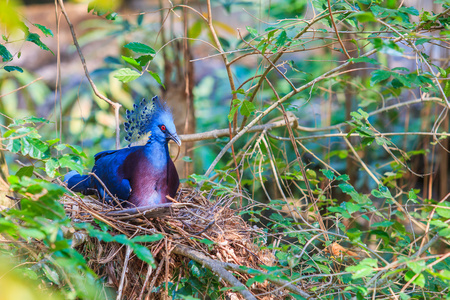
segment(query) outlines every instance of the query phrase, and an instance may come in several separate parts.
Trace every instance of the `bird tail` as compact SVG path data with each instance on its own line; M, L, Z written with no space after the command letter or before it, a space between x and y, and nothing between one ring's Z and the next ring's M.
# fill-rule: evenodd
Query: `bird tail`
M65 175L64 182L67 184L68 188L75 192L80 192L84 194L84 195L88 195L93 194L93 192L92 181L89 175L81 175L79 174L75 171L71 171Z

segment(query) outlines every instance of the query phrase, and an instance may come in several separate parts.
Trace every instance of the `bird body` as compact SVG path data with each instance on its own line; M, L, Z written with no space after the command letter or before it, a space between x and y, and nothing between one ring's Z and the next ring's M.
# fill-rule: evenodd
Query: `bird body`
M102 198L108 201L112 200L111 195L138 207L159 204L168 202L165 196L175 197L179 184L179 178L175 167L169 155L168 143L170 139L180 144L170 112L156 96L153 100L156 110L149 115L147 111L143 121L140 115L134 112L126 114L134 116L129 119L128 128L133 128L128 131L128 136L138 137L148 131L152 132L146 144L142 146L132 146L118 150L103 151L95 155L95 164L91 172L97 176L87 175L80 175L74 171L70 172L66 175L65 180L69 188L76 192L80 192L84 194L97 194ZM132 131L136 126L140 134ZM109 193L104 188L108 189Z

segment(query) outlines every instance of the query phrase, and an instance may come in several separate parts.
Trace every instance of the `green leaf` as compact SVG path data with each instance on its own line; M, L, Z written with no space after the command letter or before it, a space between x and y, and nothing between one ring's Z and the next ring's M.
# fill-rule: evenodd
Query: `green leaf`
M415 43L415 45L421 45L430 41L432 39L426 38L419 38L421 39L417 39Z
M2 57L2 61L4 62L11 61L13 58L12 54L10 53L4 45L0 44L0 56Z
M244 116L250 116L251 113L256 110L256 109L255 105L251 102L247 100L244 100L242 103L240 110L241 114Z
M450 228L446 228L442 229L437 233L441 236L445 237L449 237L450 235Z
M369 226L374 227L389 227L393 225L394 223L395 222L387 221L381 221L383 222L378 222L374 223L371 225Z
M49 51L53 54L55 54L40 40L40 36L38 34L34 33L30 33L26 39L26 41L29 41L35 44L40 47L40 48L44 50Z
M366 57L360 57L356 58L350 58L349 61L352 62L356 63L365 62L373 64L380 65L380 63L376 60L372 58Z
M7 72L18 71L18 72L23 73L23 69L17 66L5 66L4 68Z
M154 235L150 235L138 236L131 239L132 242L153 242L158 241L164 238L165 237L161 234L152 234Z
M362 234L360 230L356 228L352 228L347 231L347 235L351 241L358 241L360 238L361 234Z
M390 237L388 233L384 231L380 230L371 230L370 233L375 235L379 238L381 238L386 245L388 245L390 241Z
M182 159L183 161L188 162L192 162L192 159L188 156L184 156Z
M258 35L258 34L257 30L251 27L247 26L246 28L247 30L253 38L257 37Z
M278 37L276 42L276 46L279 47L283 47L287 40L287 34L285 30L282 30L282 31Z
M334 172L330 170L320 169L320 170L324 175L325 177L331 181L335 179L335 177Z
M158 84L160 84L165 90L165 88L164 84L163 84L161 79L157 73L156 72L148 71L149 74L155 79Z
M28 155L33 158L40 159L42 159L48 156L48 145L44 143L38 139L34 138L31 138L30 136L26 136L21 139L22 143L22 146L21 150L23 155Z
M150 61L154 58L153 57L152 55L143 55L139 57L135 60L139 63L140 66L144 66Z
M81 174L82 174L83 170L83 168L81 164L80 165L79 157L72 155L68 155L66 154L59 159L59 163L62 168L66 167L72 170L74 170Z
M131 57L121 56L122 59L126 62L138 69L140 71L142 71L142 68L140 64L135 59Z
M129 246L132 248L137 257L143 261L148 263L152 265L154 268L154 259L149 249L144 246L137 244L133 244Z
M71 149L73 153L84 157L87 157L85 153L83 152L83 148L81 146L77 145L75 145L65 144L65 146L66 146L70 149Z
M369 276L370 275L374 272L372 267L363 264L359 264L359 265L347 267L345 270L352 273L352 278L355 279L356 279Z
M361 206L357 204L350 202L346 202L346 206L347 210L349 213L350 214L351 214L360 210Z
M58 273L54 270L50 269L49 265L43 264L43 268L42 268L47 278L48 279L57 285L61 284L60 283L60 281Z
M203 23L199 21L197 21L193 23L189 29L188 35L190 39L195 39L199 37L202 31L203 25Z
M46 161L45 166L45 170L49 177L50 176L52 179L55 175L56 170L59 166L59 163L57 159L53 157Z
M205 238L199 241L200 242L207 245L213 245L216 243L208 239Z
M229 114L228 115L228 119L230 123L233 121L235 113L236 113L239 108L240 104L241 104L241 100L237 99L234 99L233 101L233 105L231 109Z
M436 212L441 216L444 218L450 219L450 202L446 201L445 201L437 205L441 207L436 207Z
M399 11L405 13L416 16L419 16L419 12L415 7L411 6L409 7L403 6L399 8Z
M141 26L143 22L144 17L144 13L140 13L137 17L136 24L139 26Z
M376 70L371 73L372 75L370 82L370 85L373 86L377 83L378 83L387 79L391 76L391 72L390 71L380 70Z
M132 70L128 68L123 68L121 69L120 69L114 73L114 77L118 79L120 81L124 83L126 83L134 80L140 77L142 75L136 71Z
M34 166L26 166L21 168L14 174L20 178L24 176L28 177L32 177L34 169Z
M59 151L61 151L67 148L66 144L59 144L54 147L54 148Z
M20 151L21 147L21 143L19 139L9 139L8 142L7 147L6 147L8 151L13 152L11 153L16 153Z
M407 265L415 274L419 274L420 273L424 270L426 266L425 261L421 260L420 261L416 261L408 262Z
M368 22L375 22L376 20L374 15L370 12L357 12L349 15L349 17L355 17L358 21L363 23Z
M54 36L52 30L48 28L45 26L35 23L34 26L35 26L40 29L45 36L48 37L49 35L53 37Z
M416 279L413 280L413 284L415 284L421 287L424 287L425 283L425 277L423 274L419 274ZM416 274L412 271L408 271L405 275L404 277L406 281L408 281L412 279Z
M124 46L124 47L129 49L133 51L138 53L151 54L153 55L156 54L156 51L152 48L149 46L142 43L136 42L131 42Z
M253 283L257 282L260 283L264 283L264 281L270 276L267 274L261 274L247 280L246 284L249 288Z

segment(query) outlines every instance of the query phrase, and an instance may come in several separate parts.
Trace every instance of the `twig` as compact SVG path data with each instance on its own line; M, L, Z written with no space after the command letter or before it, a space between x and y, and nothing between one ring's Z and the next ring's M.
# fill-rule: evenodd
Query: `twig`
M152 274L153 268L149 265L148 264L148 268L145 280L144 282L140 293L138 299L142 299L144 291L145 291L145 287L146 287L149 280L150 275Z
M113 196L109 190L99 177L93 172L89 172L88 175L92 176L97 179L110 197L118 204L120 205L120 203L118 199L114 196ZM99 197L104 198L104 195L99 195Z
M218 129L206 132L193 134L179 135L181 141L186 142L200 141L210 139L214 139L226 136L230 136L229 132L229 128L224 129ZM269 130L280 127L285 126L286 124L285 120L279 121L262 125L258 125L253 127L247 131L248 133L255 132L261 132L265 130ZM290 126L297 127L298 121L295 116L290 116ZM237 130L232 133L235 134L239 133L239 130Z
M85 59L80 46L77 40L76 33L75 33L73 25L70 20L64 6L63 0L58 0L62 12L69 26L72 35L73 41L79 55L81 62L83 66L86 77L90 84L93 90L95 95L109 104L113 107L115 112L116 128L116 149L119 149L120 145L120 138L119 117L119 110L122 105L119 103L113 101L108 98L101 93L100 93L95 84L90 76Z
M15 89L2 95L0 95L0 99L1 98L16 92L27 87L32 84L44 78L42 77L40 77L32 81L25 85Z
M160 262L157 269L155 274L151 282L148 290L149 290L148 296L149 295L150 295L155 284L157 279L158 278L164 264L161 262Z
M201 264L205 267L212 271L215 275L221 278L233 287L236 287L238 292L246 299L256 300L257 299L247 288L247 287L238 280L229 272L225 269L223 265L219 262L209 258L202 253L180 245L177 245L173 250L174 253L185 256Z
M352 59L351 58L346 49L340 37L339 32L337 28L337 26L334 20L333 14L331 8L330 0L327 0L328 4L328 8L331 21L332 24L334 28L336 35L337 38L344 52L348 59Z
M123 286L125 281L125 274L127 273L128 269L127 270L128 264L132 250L130 246L127 246L126 249L126 254L123 266L123 268L119 285L118 292L116 299L116 300L120 300L122 297Z

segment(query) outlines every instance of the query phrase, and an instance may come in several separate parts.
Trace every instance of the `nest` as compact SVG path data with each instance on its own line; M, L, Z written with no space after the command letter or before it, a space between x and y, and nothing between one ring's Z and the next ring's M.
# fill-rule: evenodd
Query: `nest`
M99 228L99 220L109 226L108 232L112 235L123 234L130 238L145 235L161 234L165 237L157 242L143 244L150 250L155 260L155 268L137 258L128 247L115 242L107 243L91 237L82 232L76 232L73 237L76 247L86 259L90 267L111 287L116 290L122 299L159 299L168 298L168 284L177 285L183 277L189 277L191 271L189 266L191 259L214 274L222 287L243 286L250 277L240 266L261 270L260 265L271 266L275 257L268 251L260 251L257 242L265 238L263 232L250 226L230 206L236 200L230 196L211 199L202 192L191 189L181 189L171 204L151 208L125 209L100 202L92 197L86 197L82 200L73 196L66 196L64 203L67 212L74 222L87 222ZM267 294L257 299L271 299L281 297L287 293L282 289L274 294L270 292L277 286L271 283L260 284L255 282L248 290L236 292L231 290L224 292L228 299L237 299L248 298L245 293L258 294Z

